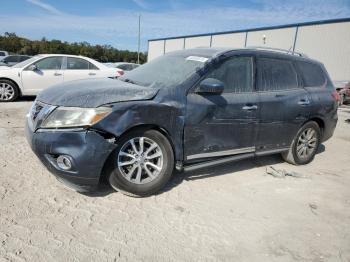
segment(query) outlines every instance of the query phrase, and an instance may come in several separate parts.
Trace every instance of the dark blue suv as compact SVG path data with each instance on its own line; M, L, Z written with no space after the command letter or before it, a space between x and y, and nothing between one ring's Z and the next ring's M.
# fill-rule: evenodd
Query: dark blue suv
M309 163L313 159L320 144L332 136L337 122L337 94L323 65L302 55L287 52L257 49L193 49L169 53L125 74L117 80L104 79L76 81L58 85L44 91L36 98L27 119L27 138L33 150L46 167L62 181L81 191L90 190L96 187L104 177L112 187L129 195L144 196L155 193L165 185L175 169L190 170L256 156L280 153L287 162L298 165Z

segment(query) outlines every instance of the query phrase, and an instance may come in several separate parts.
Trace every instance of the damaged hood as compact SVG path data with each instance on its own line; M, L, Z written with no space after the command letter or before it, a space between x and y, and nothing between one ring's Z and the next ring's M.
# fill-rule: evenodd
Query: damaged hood
M141 100L148 100L154 98L159 89L143 87L138 85L128 83L118 80L106 78L107 79L95 79L83 80L68 82L54 86L45 90L38 95L37 100L51 105L71 107L80 107L91 108L100 106L106 104L117 102Z

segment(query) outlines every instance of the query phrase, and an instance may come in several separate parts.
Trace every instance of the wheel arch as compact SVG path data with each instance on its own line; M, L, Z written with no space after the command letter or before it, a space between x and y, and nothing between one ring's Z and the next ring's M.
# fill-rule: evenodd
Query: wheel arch
M170 144L173 152L174 158L174 162L176 162L176 147L175 147L173 139L171 137L169 132L163 127L153 124L138 124L136 125L131 127L125 130L119 137L126 135L126 134L135 130L145 130L143 131L150 130L155 130L159 132L166 137ZM108 167L109 160L110 161L112 161L111 157L113 154L113 152L111 152L105 161L100 175L100 183L102 182L106 182L107 177L109 172ZM118 138L116 138L116 141L118 141Z
M322 137L324 132L325 126L325 121L320 117L314 116L316 117L312 117L302 124L304 125L309 122L313 121L317 123L320 128L321 132L321 137Z
M171 146L175 157L176 148L173 140L170 134L166 129L166 128L153 124L138 124L136 125L131 127L125 130L120 136L122 136L132 131L137 130L155 130L159 132L167 138Z

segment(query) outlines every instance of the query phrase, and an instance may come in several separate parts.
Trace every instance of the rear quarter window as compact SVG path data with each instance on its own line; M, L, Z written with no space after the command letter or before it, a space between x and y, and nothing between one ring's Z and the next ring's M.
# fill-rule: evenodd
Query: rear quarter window
M269 91L286 90L291 89L298 88L298 76L294 67L293 62L288 60L271 58L260 58L257 60L258 70L258 91Z
M321 67L320 65L308 62L298 61L297 64L302 76L304 84L304 86L309 87L318 87L323 86L327 83L327 79L324 72Z

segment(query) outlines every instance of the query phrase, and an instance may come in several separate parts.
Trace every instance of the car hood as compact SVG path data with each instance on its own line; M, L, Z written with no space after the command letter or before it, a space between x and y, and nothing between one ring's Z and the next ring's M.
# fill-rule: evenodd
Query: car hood
M54 86L43 91L38 96L36 100L52 105L71 107L78 107L91 108L98 107L102 105L117 102L141 100L148 100L154 98L159 89L143 87L138 85L127 83L119 80L106 78L107 79L94 79L74 81L68 82Z

